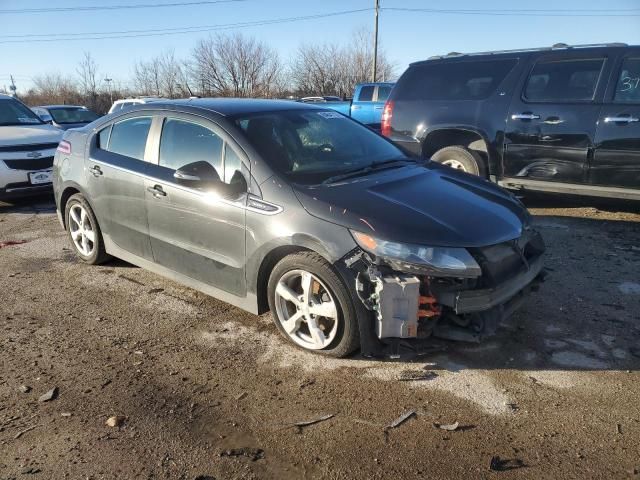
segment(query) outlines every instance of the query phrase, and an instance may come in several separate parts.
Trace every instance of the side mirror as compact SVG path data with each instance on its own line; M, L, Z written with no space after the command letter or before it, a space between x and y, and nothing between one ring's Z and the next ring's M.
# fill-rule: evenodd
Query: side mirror
M200 188L209 184L221 183L221 180L216 170L212 165L205 161L198 161L183 166L174 172L173 176L177 181L177 183L195 188Z
M244 177L240 171L236 171L228 184L223 182L215 168L207 162L203 161L199 161L184 166L175 171L173 176L179 184L196 189L215 192L223 198L231 199L236 198L240 195L247 192L248 186Z

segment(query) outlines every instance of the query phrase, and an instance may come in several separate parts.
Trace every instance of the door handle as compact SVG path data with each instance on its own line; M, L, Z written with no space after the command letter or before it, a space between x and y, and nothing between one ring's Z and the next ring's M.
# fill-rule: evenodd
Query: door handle
M350 107L354 110L358 110L362 107L358 105L352 105L352 107Z
M157 198L161 197L165 197L167 195L164 191L160 185L155 185L152 187L147 187L147 191Z
M629 116L615 116L611 117L605 117L604 122L607 123L629 123L636 122L640 121L640 119L635 117Z
M374 109L377 110L382 110L383 108L383 106L374 106Z
M515 114L514 113L511 117L512 120L533 120L540 119L540 116L532 113L526 112L525 113Z
M88 170L92 173L92 174L94 177L98 177L102 175L103 175L103 173L101 169L98 165L94 165L93 167Z
M564 123L564 120L556 116L550 116L543 121L543 123L550 125L556 125Z

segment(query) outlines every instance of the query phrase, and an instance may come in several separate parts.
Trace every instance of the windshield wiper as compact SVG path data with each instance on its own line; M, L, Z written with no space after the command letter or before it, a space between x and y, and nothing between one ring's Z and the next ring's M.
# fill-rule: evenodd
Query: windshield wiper
M365 166L343 172L339 174L329 177L320 183L327 184L334 183L338 181L354 177L365 175L374 171L389 168L401 167L407 163L412 163L416 161L409 158L394 159L375 162Z

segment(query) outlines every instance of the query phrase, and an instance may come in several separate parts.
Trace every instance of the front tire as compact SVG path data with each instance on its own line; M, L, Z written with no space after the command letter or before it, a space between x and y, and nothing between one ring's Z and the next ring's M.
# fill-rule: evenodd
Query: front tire
M285 257L277 263L270 275L268 285L268 296L269 304L276 326L283 336L301 348L334 357L345 357L359 347L359 333L356 313L351 296L346 286L335 270L324 258L313 252L299 252Z
M81 194L75 194L68 199L65 208L65 224L69 238L76 254L83 262L93 265L103 263L111 257L105 251L104 243L99 225L94 213L87 201Z
M486 173L483 160L479 154L462 146L448 146L439 150L432 155L432 160L439 163L449 166L451 168L482 177L486 177Z

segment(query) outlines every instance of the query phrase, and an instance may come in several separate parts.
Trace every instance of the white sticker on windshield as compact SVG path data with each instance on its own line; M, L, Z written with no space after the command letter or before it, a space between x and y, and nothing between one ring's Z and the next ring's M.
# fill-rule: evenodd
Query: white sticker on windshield
M323 117L328 119L345 118L344 116L339 113L335 112L332 112L325 111L321 112L318 112L319 115Z
M39 123L39 120L35 119L36 118L23 117L19 117L17 118L20 123L28 123L30 124L35 123Z

